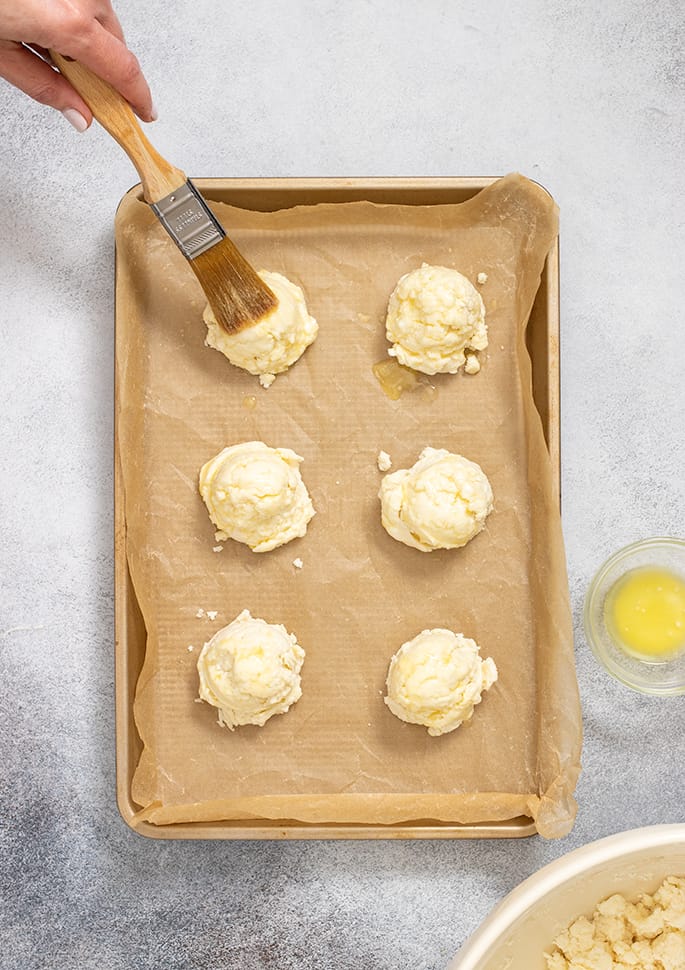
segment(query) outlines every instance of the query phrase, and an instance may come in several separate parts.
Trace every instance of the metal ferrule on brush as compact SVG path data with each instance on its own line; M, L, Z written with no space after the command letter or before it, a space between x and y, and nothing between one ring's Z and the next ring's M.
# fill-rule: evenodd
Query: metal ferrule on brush
M191 260L203 253L225 238L225 232L191 181L187 180L183 185L151 206L167 231L187 259Z

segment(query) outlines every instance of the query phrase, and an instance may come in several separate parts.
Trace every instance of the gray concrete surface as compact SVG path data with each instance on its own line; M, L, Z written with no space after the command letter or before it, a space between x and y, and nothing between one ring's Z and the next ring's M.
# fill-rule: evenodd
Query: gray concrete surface
M160 116L153 135L161 151L192 174L248 176L427 175L501 174L516 168L551 188L562 209L563 413L564 515L586 733L577 825L564 841L404 843L154 843L133 835L115 809L112 653L112 216L119 197L135 180L128 162L99 129L77 136L60 116L0 87L0 428L1 861L0 963L9 970L32 968L237 968L388 968L440 970L498 899L539 866L596 837L635 826L683 820L684 700L641 697L612 682L591 658L581 630L582 597L595 568L614 548L647 535L683 535L685 456L684 415L682 158L685 75L683 13L680 1L610 0L607 4L461 2L237 0L228 4L120 0L117 10L151 80Z

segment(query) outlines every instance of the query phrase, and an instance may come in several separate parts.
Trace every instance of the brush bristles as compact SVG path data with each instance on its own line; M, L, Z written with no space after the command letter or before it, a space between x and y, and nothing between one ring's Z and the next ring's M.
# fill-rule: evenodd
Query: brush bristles
M193 259L189 261L204 291L210 306L219 325L230 334L254 324L277 306L278 301L274 294L240 253L227 236L220 242Z

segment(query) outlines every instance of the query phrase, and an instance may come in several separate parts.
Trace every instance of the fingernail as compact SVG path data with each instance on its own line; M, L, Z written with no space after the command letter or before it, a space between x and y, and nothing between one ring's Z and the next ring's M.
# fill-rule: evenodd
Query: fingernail
M86 131L88 127L88 123L81 113L77 110L72 108L67 108L62 111L63 115L70 124L80 133L82 133Z
M158 120L158 113L156 107L153 102L150 113L150 118L152 122Z

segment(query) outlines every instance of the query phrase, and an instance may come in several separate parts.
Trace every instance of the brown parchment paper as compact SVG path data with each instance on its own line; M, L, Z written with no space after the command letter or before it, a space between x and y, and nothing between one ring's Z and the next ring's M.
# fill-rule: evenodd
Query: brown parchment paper
M557 207L538 185L510 175L460 205L406 206L365 203L323 204L265 213L215 205L220 219L252 264L282 273L301 285L321 329L316 343L267 391L204 344L203 295L191 272L146 205L128 198L118 213L118 437L124 481L128 560L149 640L134 709L144 748L131 791L144 817L154 822L258 818L381 823L425 819L476 823L530 815L543 836L566 834L573 824L581 732L560 516L539 416L534 407L524 332L545 257L557 234ZM384 394L371 369L388 354L383 323L388 297L399 277L423 262L453 266L473 280L482 271L490 343L477 376L442 376L393 402ZM261 556L232 541L215 554L214 530L196 488L199 468L228 444L252 439L293 449L305 458L301 471L317 511L304 538ZM306 651L300 702L262 728L221 729L214 708L197 702L197 657L204 641L244 609L295 632ZM380 525L378 450L390 452L394 469L411 466L426 445L462 453L482 466L494 487L495 507L484 531L463 550L422 553L391 540ZM399 645L427 627L445 626L474 638L498 666L499 678L467 725L439 739L394 718L382 701L388 661ZM215 622L196 616L198 609L219 611Z

